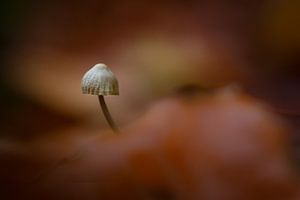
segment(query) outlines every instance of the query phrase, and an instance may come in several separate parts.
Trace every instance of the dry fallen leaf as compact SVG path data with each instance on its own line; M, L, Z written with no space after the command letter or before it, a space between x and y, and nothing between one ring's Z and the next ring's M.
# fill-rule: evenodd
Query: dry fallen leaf
M215 92L202 94L194 91L183 90L185 94L178 94L160 101L153 105L145 115L137 121L122 129L120 135L115 135L110 132L99 134L88 134L81 130L77 133L71 130L66 134L54 136L45 136L36 139L25 145L10 144L2 145L3 152L0 157L2 189L9 199L196 199L211 200L220 199L224 200L241 199L257 200L274 199L282 200L291 199L297 199L297 192L299 188L297 184L298 178L288 153L287 131L281 120L268 111L263 105L252 98L238 91L227 89L223 89Z

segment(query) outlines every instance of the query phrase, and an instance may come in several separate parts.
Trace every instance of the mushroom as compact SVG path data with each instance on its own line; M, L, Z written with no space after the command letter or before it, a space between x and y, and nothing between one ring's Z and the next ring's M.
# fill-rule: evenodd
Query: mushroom
M109 125L114 132L118 132L118 129L113 120L104 99L104 96L109 95L119 95L118 81L117 80L112 71L104 64L97 64L85 73L82 79L81 84L82 93L85 94L97 95L101 107L104 115Z

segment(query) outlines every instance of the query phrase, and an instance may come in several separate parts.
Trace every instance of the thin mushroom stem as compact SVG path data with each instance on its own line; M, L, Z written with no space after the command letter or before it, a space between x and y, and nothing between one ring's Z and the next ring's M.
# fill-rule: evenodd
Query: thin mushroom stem
M116 133L118 132L118 129L113 120L107 106L105 102L104 97L103 95L98 95L98 99L102 110L106 120L113 131Z

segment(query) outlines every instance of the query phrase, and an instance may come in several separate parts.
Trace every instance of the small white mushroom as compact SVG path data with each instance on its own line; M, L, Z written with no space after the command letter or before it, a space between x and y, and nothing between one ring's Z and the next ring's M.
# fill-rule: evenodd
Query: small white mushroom
M119 91L118 82L112 71L104 64L96 64L96 65L86 72L82 79L81 86L82 92L83 94L102 95L119 95Z
M118 82L112 71L104 64L97 64L85 73L82 79L81 84L82 93L85 94L97 95L104 115L108 123L109 124L113 131L117 132L118 130L110 114L104 99L104 96L109 95L119 95L119 91Z

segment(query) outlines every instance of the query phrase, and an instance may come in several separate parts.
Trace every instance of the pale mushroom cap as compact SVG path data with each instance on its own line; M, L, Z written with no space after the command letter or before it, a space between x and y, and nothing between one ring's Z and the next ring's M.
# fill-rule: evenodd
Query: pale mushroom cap
M81 84L82 93L84 94L101 95L119 95L118 81L110 69L104 64L97 64L85 73L82 79Z

